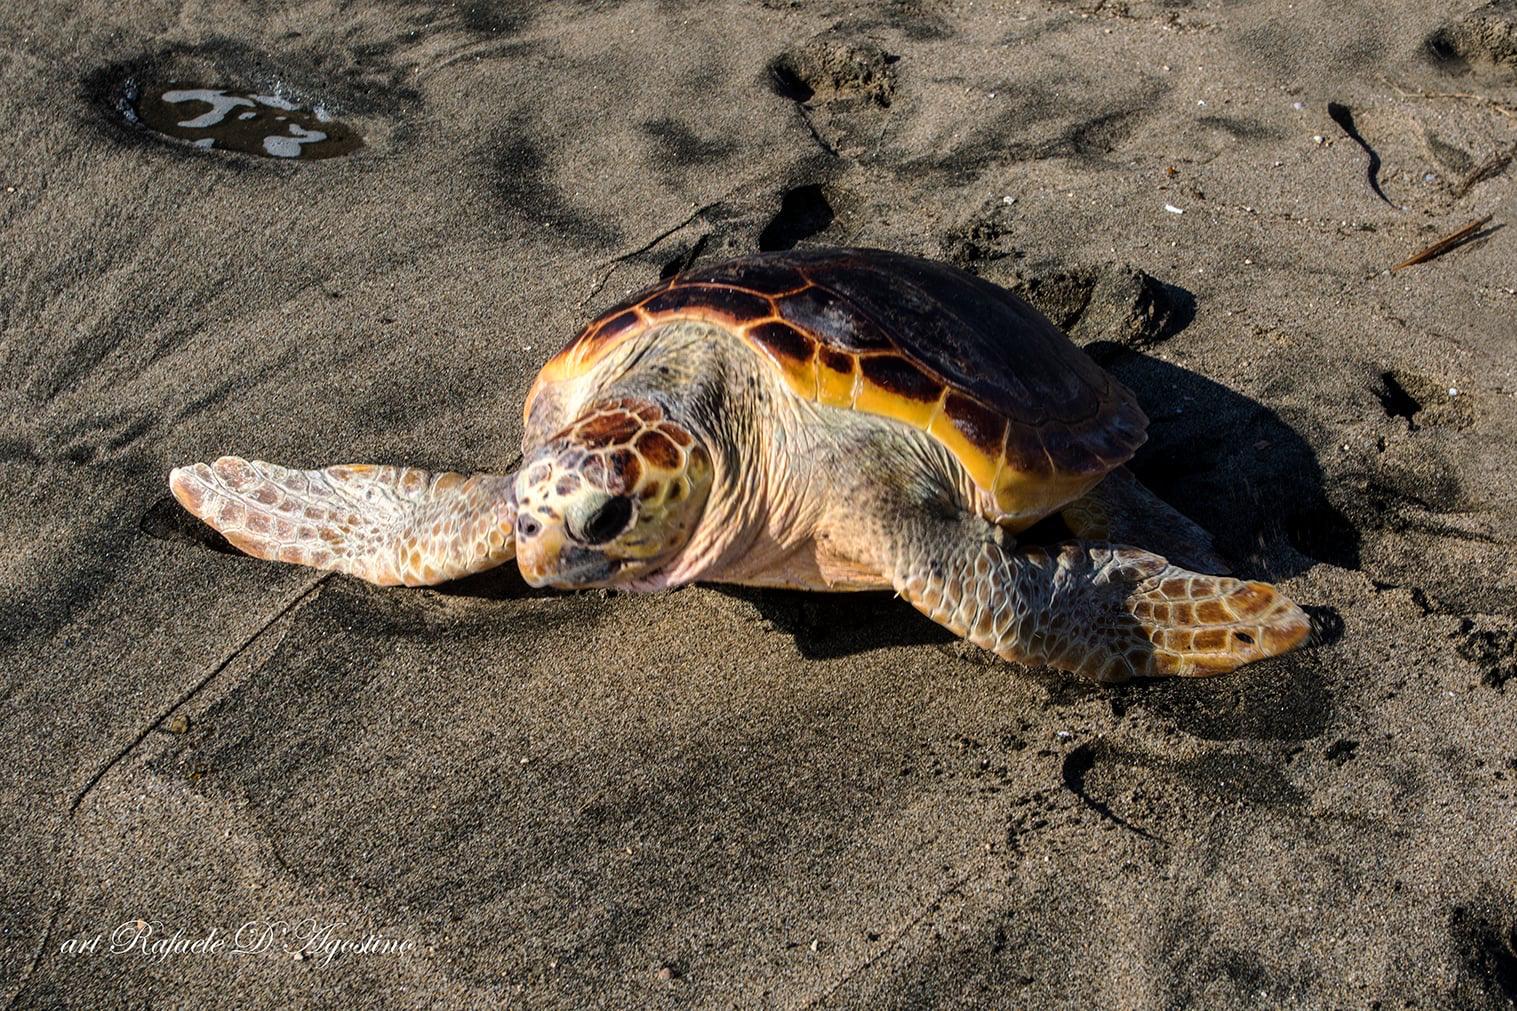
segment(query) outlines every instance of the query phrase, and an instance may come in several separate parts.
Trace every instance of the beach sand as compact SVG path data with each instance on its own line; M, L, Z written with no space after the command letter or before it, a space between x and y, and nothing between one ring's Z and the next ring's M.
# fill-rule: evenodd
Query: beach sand
M0 16L0 135L1 559L0 992L16 1007L1508 1007L1517 997L1517 408L1514 168L1466 179L1517 140L1517 7L1259 0L518 3L16 3ZM948 259L1029 295L1138 393L1153 423L1135 472L1210 530L1243 574L1277 581L1313 613L1312 645L1215 680L1094 687L966 647L889 595L827 596L696 587L656 596L537 593L507 571L432 590L387 589L232 555L167 496L169 467L231 453L301 466L360 461L499 472L517 459L521 400L538 366L601 308L689 262L791 245L870 245ZM174 81L273 93L332 112L365 138L352 154L307 163L196 149L128 123L118 104L132 89ZM292 932L263 954L108 949L137 920L185 942L263 922L335 924L327 938L387 937L404 950L292 954ZM1386 268L1487 213L1472 242L1393 275Z

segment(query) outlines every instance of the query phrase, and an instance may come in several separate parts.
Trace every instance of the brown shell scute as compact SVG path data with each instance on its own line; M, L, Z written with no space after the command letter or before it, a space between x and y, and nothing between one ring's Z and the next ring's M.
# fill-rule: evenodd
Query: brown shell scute
M602 340L610 340L627 330L639 324L642 319L633 311L627 310L605 319L596 328L593 339Z
M656 317L668 314L680 314L685 310L696 310L698 315L726 316L739 325L771 315L773 311L772 303L763 296L735 288L716 285L676 285L641 304L644 311Z
M658 284L605 313L545 366L538 384L579 375L627 337L676 318L699 318L730 328L778 370L794 394L826 405L889 417L927 432L955 454L978 486L991 494L996 520L1017 528L1081 495L1107 472L1126 461L1144 441L1147 421L1132 395L1035 310L1008 291L949 266L901 254L869 249L817 249L761 254L704 267Z
M863 355L858 359L861 373L866 380L885 391L915 401L936 401L944 394L944 388L941 382L925 373L908 359L892 354Z
M758 256L732 260L702 268L696 272L675 278L675 282L698 279L702 283L721 284L742 288L768 296L781 295L808 286L811 282L797 267L787 262L784 257L768 257Z
M819 349L819 363L823 367L836 372L849 372L853 370L856 357L824 346Z
M749 340L771 354L788 362L801 363L810 360L817 347L815 341L786 323L776 322L764 322L748 328L745 335Z
M837 295L821 287L813 286L777 299L779 315L801 329L814 335L827 346L849 352L896 351L894 345L881 329L868 317L862 316Z
M953 425L972 444L989 453L997 453L1001 451L1007 425L1005 418L977 401L954 391L948 395L943 406L943 413Z

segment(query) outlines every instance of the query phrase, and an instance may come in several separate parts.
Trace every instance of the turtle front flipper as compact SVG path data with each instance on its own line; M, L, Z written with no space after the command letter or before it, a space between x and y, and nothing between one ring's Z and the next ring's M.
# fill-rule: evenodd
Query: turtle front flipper
M255 557L345 572L379 585L430 585L489 569L514 558L516 509L513 475L438 473L396 466L345 465L302 471L235 457L223 457L211 464L200 463L172 470L168 480L174 496L189 511L223 534L232 545Z
M1047 664L1102 682L1122 681L1133 676L1195 676L1225 673L1249 662L1280 654L1302 643L1310 629L1302 610L1271 584L1192 572L1144 550L1105 543L1069 542L1051 549L1017 548L1003 531L974 515L949 520L926 515L901 525L886 562L895 590L939 623L1008 659L1032 665Z

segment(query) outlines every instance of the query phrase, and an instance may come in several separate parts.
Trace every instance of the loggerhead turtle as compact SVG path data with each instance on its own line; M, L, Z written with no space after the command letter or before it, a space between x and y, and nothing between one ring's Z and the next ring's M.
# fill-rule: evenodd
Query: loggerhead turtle
M173 470L169 485L181 504L253 556L346 572L377 584L432 585L515 560L532 586L664 589L697 581L821 590L892 589L934 620L1000 656L1030 665L1049 664L1107 683L1138 676L1216 674L1299 645L1310 629L1303 611L1270 584L1227 577L1206 533L1139 484L1123 466L1145 439L1146 419L1132 395L1019 297L965 272L911 256L871 249L817 249L750 256L684 273L636 295L596 319L544 366L524 401L523 463L513 475L433 473L407 467L355 465L303 471L232 457ZM1018 533L1055 512L1074 537L1054 547L1019 546Z

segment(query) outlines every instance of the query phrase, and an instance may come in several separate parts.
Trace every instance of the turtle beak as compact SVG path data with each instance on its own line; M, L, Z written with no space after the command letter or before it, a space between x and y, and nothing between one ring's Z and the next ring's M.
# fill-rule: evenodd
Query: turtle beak
M525 581L536 588L549 586L567 589L607 585L622 565L601 553L568 543L557 530L546 530L529 542L519 544L517 556L519 568Z
M525 581L535 587L548 586L558 567L558 560L564 546L563 538L557 530L544 528L530 537L525 537L518 526L516 547L518 567Z

